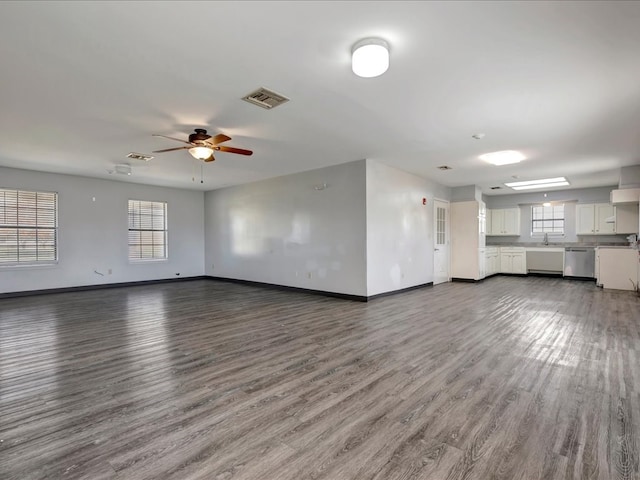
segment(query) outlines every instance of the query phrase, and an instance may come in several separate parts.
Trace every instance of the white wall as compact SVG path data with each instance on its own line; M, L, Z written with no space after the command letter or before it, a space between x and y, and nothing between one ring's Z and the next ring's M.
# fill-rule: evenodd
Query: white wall
M430 182L425 179L371 160L367 160L367 293L368 296L433 282L433 249L434 211L433 202L434 196L447 201L450 197L449 189ZM427 205L422 205L422 198L427 198Z
M205 195L205 271L207 275L362 296L366 295L366 162L364 160L208 192ZM315 188L324 184L327 188L319 190Z
M198 192L73 176L46 173L0 167L0 187L4 188L58 192L59 225L58 236L59 261L56 265L42 266L0 267L0 293L113 283L175 278L177 273L184 277L204 275L204 193ZM127 209L129 199L164 201L168 202L168 261L133 264L128 262ZM94 274L94 268L105 275Z

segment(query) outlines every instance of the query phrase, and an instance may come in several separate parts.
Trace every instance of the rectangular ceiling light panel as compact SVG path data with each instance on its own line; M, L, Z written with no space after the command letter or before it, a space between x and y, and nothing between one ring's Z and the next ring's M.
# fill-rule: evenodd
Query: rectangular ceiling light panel
M510 150L505 151L501 151L485 154L479 156L480 159L492 164L498 166L511 164L518 163L526 158L521 152Z
M524 181L505 183L506 186L511 188L514 190L524 190L544 188L552 187L565 186L569 185L569 183L565 177L556 177L554 178L542 179L536 180Z
M553 187L564 186L570 185L569 182L565 181L566 182L560 182L545 184L531 185L527 185L515 187L510 187L514 190L524 190L537 189Z

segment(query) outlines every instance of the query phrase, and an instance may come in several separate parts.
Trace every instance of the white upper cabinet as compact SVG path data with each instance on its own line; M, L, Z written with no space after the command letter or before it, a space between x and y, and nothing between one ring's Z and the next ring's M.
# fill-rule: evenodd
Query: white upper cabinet
M576 235L596 235L615 234L615 223L607 223L606 218L614 216L615 212L614 207L609 204L578 204L576 207Z
M520 236L520 208L509 208L507 209L497 209L487 210L487 218L490 218L490 229L488 229L487 235L498 236Z

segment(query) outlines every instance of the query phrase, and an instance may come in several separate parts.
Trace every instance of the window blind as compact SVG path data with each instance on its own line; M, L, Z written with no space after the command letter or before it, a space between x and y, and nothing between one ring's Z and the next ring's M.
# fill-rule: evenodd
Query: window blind
M167 258L167 204L163 202L133 200L129 200L128 209L128 217L129 229L128 234L129 256L129 260L154 260Z
M0 265L55 263L57 259L57 193L45 192L0 189Z

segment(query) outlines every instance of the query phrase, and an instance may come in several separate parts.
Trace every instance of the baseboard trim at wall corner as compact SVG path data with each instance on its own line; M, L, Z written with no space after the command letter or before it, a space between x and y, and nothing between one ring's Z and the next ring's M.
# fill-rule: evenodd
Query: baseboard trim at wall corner
M318 290L274 284L262 282L231 278L214 276L206 276L208 280L227 282L271 289L275 290L310 294L361 302L367 302L369 297L363 296Z
M370 301L379 298L394 295L411 291L428 287L433 287L433 282L428 282L426 283L412 286L397 290L394 290L366 297L368 299L365 301Z
M63 293L97 290L111 288L115 288L139 286L166 283L207 279L207 276L201 275L202 276L183 277L138 281L103 284L86 285L69 287L65 287L46 289L23 291L0 293L0 299L22 297L39 295Z

